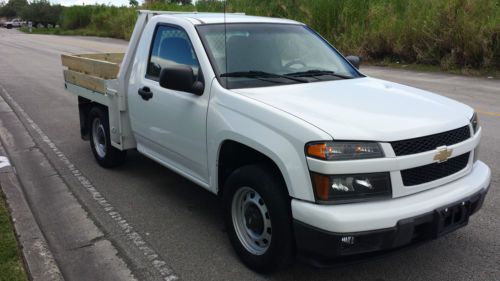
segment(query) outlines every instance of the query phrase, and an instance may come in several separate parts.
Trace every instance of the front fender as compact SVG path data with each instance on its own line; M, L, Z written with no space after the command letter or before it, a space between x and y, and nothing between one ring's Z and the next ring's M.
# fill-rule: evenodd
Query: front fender
M279 168L285 181L290 196L301 200L314 201L314 196L309 175L309 171L304 153L304 145L308 142L316 140L331 140L330 136L326 133L306 122L294 116L255 100L224 89L219 85L215 85L212 90L207 121L207 142L210 179L210 185L217 193L218 183L217 161L222 143L227 140L231 140L247 146L269 157ZM213 84L218 84L215 80Z

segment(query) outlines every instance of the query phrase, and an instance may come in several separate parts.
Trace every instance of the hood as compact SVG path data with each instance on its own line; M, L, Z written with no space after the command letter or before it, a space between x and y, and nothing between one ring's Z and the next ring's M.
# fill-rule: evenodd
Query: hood
M297 117L321 129L331 135L333 139L342 140L393 141L424 136L458 128L468 124L474 110L466 105L442 96L414 88L373 78L363 78L299 84L271 87L240 89L234 89L233 91L272 106Z

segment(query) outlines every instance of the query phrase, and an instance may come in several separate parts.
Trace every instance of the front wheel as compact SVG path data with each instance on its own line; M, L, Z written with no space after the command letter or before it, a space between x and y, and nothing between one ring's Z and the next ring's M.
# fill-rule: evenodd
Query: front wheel
M290 205L290 200L283 182L273 168L266 165L250 165L238 169L232 173L226 182L224 189L225 221L231 243L240 259L249 267L258 272L267 273L291 263L294 257L294 249Z
M124 163L126 159L126 151L122 151L117 149L111 145L109 125L108 112L100 107L93 107L90 111L89 115L90 133L90 143L92 151L99 165L106 168L110 168L118 166Z

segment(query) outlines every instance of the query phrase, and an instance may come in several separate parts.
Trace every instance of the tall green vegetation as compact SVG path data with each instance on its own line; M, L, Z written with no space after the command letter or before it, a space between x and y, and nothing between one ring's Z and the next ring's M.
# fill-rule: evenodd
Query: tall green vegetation
M465 67L477 68L482 67L500 68L500 0L334 0L275 0L271 1L253 0L229 0L227 8L231 11L241 11L251 14L291 18L306 23L316 30L344 53L357 54L369 59L379 60L384 59L399 60L407 62L440 65L444 68Z
M251 15L255 15L290 18L306 23L335 45L343 54L357 54L366 59L378 61L382 60L401 61L411 63L439 65L444 69L457 68L500 68L500 0L273 0L227 0L226 11L231 12L243 12ZM59 18L63 31L72 31L87 35L107 36L126 39L130 37L137 16L135 8L98 5L65 7ZM208 1L198 0L194 6L185 1L187 5L179 5L182 1L149 1L140 8L154 10L222 12L225 7L221 1Z
M136 10L131 8L100 5L89 5L87 6L76 6L68 7L64 9L60 19L62 29L67 30L80 30L82 35L93 35L126 39L130 38L137 16Z
M60 21L63 31L58 32L64 34L64 30L78 30L80 34L111 37L123 39L129 39L133 30L137 16L137 8L109 6L103 5L87 5L85 6L73 6L65 8L61 14ZM170 3L153 2L144 4L140 9L177 11L196 11L196 7L190 4L180 5L181 1L174 1ZM187 3L191 1L183 1Z

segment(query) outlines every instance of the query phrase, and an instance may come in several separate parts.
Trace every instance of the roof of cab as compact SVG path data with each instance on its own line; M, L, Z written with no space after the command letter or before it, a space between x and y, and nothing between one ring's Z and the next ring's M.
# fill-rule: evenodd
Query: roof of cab
M230 23L273 23L296 24L303 24L296 21L285 19L267 17L249 16L242 14L227 13L224 17L224 13L200 13L195 12L191 13L163 13L158 15L158 17L180 17L185 18L190 21L195 25L205 24Z

